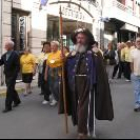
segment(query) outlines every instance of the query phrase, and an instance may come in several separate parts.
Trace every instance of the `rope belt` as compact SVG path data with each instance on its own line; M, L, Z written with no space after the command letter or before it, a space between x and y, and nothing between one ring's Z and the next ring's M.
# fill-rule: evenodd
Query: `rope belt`
M87 75L83 75L80 74L76 75L76 77L87 77Z

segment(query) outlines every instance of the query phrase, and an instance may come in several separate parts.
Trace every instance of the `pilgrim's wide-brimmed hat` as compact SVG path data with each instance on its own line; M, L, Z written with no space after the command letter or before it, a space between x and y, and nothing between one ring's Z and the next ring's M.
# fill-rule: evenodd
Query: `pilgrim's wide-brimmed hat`
M77 35L81 33L87 36L88 41L87 41L89 46L90 46L94 45L96 41L95 40L93 35L89 30L89 29L84 28L80 28L76 30L75 30L73 34L71 35L71 39L74 44L78 43L77 42L77 38L76 40Z

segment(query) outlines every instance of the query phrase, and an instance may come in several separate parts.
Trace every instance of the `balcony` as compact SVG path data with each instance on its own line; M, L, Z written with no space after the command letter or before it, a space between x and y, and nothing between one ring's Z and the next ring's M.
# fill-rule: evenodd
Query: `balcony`
M122 4L116 0L112 0L108 2L106 1L107 3L104 4L103 13L103 17L113 18L119 20L123 22L128 23L135 26L140 27L140 18L137 16L136 15L134 11L132 11L134 10Z
M116 7L120 10L122 10L122 11L127 13L133 16L135 16L135 11L134 13L133 9L129 8L131 7L126 6L119 2L115 0L112 1L112 6L115 7Z

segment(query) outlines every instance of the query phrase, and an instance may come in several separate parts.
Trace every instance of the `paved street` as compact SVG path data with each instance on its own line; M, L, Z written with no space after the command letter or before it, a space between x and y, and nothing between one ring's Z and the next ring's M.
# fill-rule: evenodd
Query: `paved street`
M17 138L24 139L28 139L26 138L33 139L38 139L36 138L46 139L59 138L57 139L72 138L76 138L76 128L74 128L71 124L71 119L69 124L70 126L70 133L66 136L64 129L64 120L63 122L64 117L62 116L58 116L57 113L57 108L53 108L49 106L45 106L41 105L42 97L39 96L39 91L38 89L34 89L34 94L30 95L31 96L24 98L21 94L22 101L22 105L18 108L16 110L15 108L13 112L6 114L2 114L0 111L0 138L17 139ZM130 139L128 138L133 138L135 139L140 138L140 113L137 114L133 112L133 102L134 98L132 90L132 87L130 83L127 83L122 80L115 82L114 80L111 85L114 104L115 114L115 120L112 122L97 122L97 134L98 138L103 138L108 139L117 138L115 139L125 138ZM2 110L4 106L4 100L2 97L0 100L0 110Z

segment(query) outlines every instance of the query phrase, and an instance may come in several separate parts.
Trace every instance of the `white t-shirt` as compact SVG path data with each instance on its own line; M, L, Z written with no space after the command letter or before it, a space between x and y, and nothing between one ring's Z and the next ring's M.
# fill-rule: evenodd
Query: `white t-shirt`
M135 49L131 51L131 62L134 63L134 75L136 76L140 76L140 50L136 49Z

